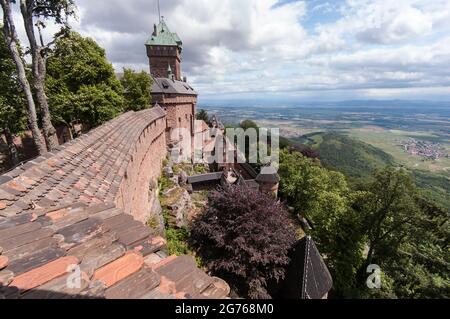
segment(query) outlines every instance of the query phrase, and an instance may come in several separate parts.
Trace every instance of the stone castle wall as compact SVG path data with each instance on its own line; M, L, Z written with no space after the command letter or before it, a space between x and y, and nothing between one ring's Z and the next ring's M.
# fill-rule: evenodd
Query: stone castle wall
M131 150L130 157L130 161L127 167L117 195L115 201L118 207L123 209L126 213L132 215L137 221L146 222L152 213L151 208L155 190L156 190L159 176L160 175L162 162L167 153L165 133L166 127L166 117L160 117L148 125L142 132L138 140Z
M154 103L160 104L163 108L167 115L167 127L168 129L166 137L167 141L172 141L173 137L171 131L176 128L184 128L190 131L192 137L194 134L194 128L196 109L196 103L197 101L195 96L180 96L180 95L172 97L163 96L159 94L154 94L152 97Z
M172 71L175 76L176 80L181 80L181 58L177 47L159 46L147 46L147 54L149 58L150 64L150 71L153 77L160 78L166 78L168 75L168 66L170 65Z

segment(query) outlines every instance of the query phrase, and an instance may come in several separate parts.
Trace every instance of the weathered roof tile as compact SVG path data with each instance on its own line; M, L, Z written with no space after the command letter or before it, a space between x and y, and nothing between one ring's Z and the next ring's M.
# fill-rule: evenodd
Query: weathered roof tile
M166 271L169 276L178 275L186 270L169 270L180 265L184 268L188 265L187 277L180 277L178 281L187 287L206 286L209 276L195 273L196 265L189 262L180 264L176 257L168 257L162 250L166 244L165 239L150 236L150 229L126 214L114 204L129 164L132 159L131 152L136 151L136 143L149 123L166 115L160 107L135 113L129 112L97 128L75 140L24 165L0 178L0 254L4 269L0 271L0 285L11 285L0 289L0 298L104 298L184 298L189 294L175 290L175 283L158 273ZM83 278L83 285L78 289L67 289L66 282L69 277L68 267L79 263ZM151 264L152 270L144 262L144 256L153 255L159 257ZM193 274L191 283L188 274ZM194 289L192 294L199 292Z
M63 257L27 272L14 278L10 285L18 288L24 292L37 287L46 283L67 273L68 266L77 265L79 262L77 258L72 256L67 257Z
M121 280L134 273L138 271L143 265L143 258L141 254L134 252L128 252L126 255L107 265L99 269L94 273L93 280L100 280L108 287L112 286Z

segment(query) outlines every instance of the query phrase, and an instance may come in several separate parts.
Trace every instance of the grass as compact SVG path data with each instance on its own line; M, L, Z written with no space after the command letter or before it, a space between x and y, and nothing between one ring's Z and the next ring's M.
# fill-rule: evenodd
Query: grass
M189 247L188 241L190 234L187 228L177 229L170 228L172 229L167 229L166 233L167 243L167 247L169 255L174 255L174 254L178 256L183 255L191 255L192 253Z
M203 263L200 257L196 253L189 243L190 239L190 232L187 227L179 228L175 228L170 225L169 220L169 214L167 209L163 207L163 214L165 223L166 233L167 251L169 255L174 255L178 256L187 255L194 257L196 261L198 267L204 269Z
M209 172L208 168L205 167L201 165L193 165L189 163L178 163L180 164L176 164L172 167L174 174L178 175L179 174L183 171L189 176L200 174L204 174Z
M170 222L171 216L170 216L168 207L175 204L185 192L185 189L180 187L175 187L175 183L172 181L162 173L158 181L159 187L159 198L163 211L163 215L166 234L167 249L168 255L175 255L179 256L184 255L189 255L195 258L198 267L204 269L202 261L190 244L190 231L188 227L176 228ZM194 166L188 163L181 163L172 165L172 169L175 175L179 174L183 171L190 175L207 173L208 169L205 167L197 165ZM192 199L196 207L200 208L202 202L207 200L207 192L200 192L192 195ZM147 225L151 227L155 225L156 220L148 220ZM163 160L163 167L168 166L168 160ZM164 195L168 190L172 190L170 192Z
M175 186L174 182L172 181L167 177L163 174L162 174L158 181L160 193L161 194Z

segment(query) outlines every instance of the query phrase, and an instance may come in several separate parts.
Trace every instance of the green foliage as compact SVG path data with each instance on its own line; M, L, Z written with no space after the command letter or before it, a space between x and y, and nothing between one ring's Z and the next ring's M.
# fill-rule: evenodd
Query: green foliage
M123 111L123 88L120 82L116 78L112 65L107 61L105 52L92 38L85 38L74 32L70 32L68 35L56 41L53 55L48 59L46 85L49 97L51 110L54 121L60 124L70 125L77 122L81 122L92 127L97 126L113 118Z
M309 220L313 228L310 232L317 244L322 254L327 257L327 263L340 294L347 294L355 284L355 275L362 261L361 255L362 247L362 234L359 216L351 208L353 197L342 174L328 170L320 165L318 161L308 158L297 152L290 152L283 149L280 154L280 163L279 174L281 178L280 187L280 194L290 205L294 207L295 211Z
M181 228L174 228L171 224L168 210L164 206L163 211L163 215L166 233L167 251L169 255L175 255L179 256L184 255L189 255L194 257L196 261L198 267L202 268L203 264L201 259L195 252L190 243L191 234L189 228L185 227Z
M196 116L196 120L202 120L207 123L209 123L209 117L207 111L203 109L201 109L197 112Z
M160 194L161 194L170 189L174 187L174 182L172 181L167 177L163 174L162 174L158 181L159 185Z
M317 161L305 158L300 153L283 150L280 157L280 168L279 173L281 177L280 193L283 198L300 213L308 218L314 228L310 231L326 261L334 280L333 297L384 298L448 298L450 291L450 284L448 275L450 267L450 257L448 253L448 241L450 237L448 212L421 196L406 169L390 167L377 171L369 178L350 189L342 174L327 170ZM371 263L380 265L382 272L382 290L368 290L365 283L367 277L366 268Z
M254 121L250 120L245 120L240 123L240 127L245 130L250 129L248 128L253 128L258 130L259 128L258 126Z
M34 0L34 6L32 12L34 17L40 17L46 19L53 18L57 24L64 24L66 21L68 16L74 16L76 7L74 1L75 0ZM39 22L42 24L42 18Z
M294 140L288 140L291 147L300 150L307 146L311 147L318 152L322 164L331 169L344 173L350 183L356 187L367 182L372 178L372 174L378 169L397 165L393 157L380 149L342 134L336 133L313 133ZM425 171L409 169L415 183L422 193L425 196L430 200L437 203L444 208L450 207L450 197L448 193L450 186L450 180L445 176Z
M194 174L204 174L209 173L209 172L208 168L202 165L195 165L193 169L194 169Z
M188 242L190 234L187 228L176 229L170 228L166 232L167 247L169 255L175 255L179 256L184 255L191 255L192 253L191 248L190 250Z
M320 218L324 208L334 210L339 213L347 208L346 195L349 191L344 176L340 173L329 171L321 166L319 162L305 157L301 154L297 152L290 152L283 149L280 153L280 163L279 174L281 178L280 187L280 192L281 196L293 204L298 213L302 213L314 223L316 218Z
M0 93L0 130L7 128L11 134L18 134L24 131L27 125L25 105L25 100L18 79L16 68L7 45L3 32L3 27L0 26Z
M336 169L343 173L350 178L366 178L370 177L373 171L378 168L383 168L387 166L395 164L394 158L383 151L377 148L365 143L344 135L336 133L319 133L319 135L313 136L316 141L320 137L317 144L311 146L318 152L323 164L328 167Z
M122 85L124 89L125 103L125 111L137 111L145 109L151 107L151 95L150 95L152 84L152 79L149 74L143 71L138 73L132 70L124 68L124 73L122 79L120 80Z
M420 191L425 197L439 205L443 209L449 212L450 210L450 195L449 191L450 187L450 180L448 177L434 173L426 171L416 170L411 170L412 176L416 184Z
M380 265L386 275L393 282L383 291L400 298L448 298L450 291L450 282L448 276L450 265L450 257L448 253L448 240L450 236L448 221L448 215L437 206L418 196L417 189L407 171L403 169L389 168L374 174L374 181L367 185L364 196L355 202L355 207L363 217L369 251L364 266L373 263Z

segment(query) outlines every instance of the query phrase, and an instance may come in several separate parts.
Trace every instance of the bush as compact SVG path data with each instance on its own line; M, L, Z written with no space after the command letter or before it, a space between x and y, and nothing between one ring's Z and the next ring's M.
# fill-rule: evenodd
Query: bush
M191 232L191 239L198 250L206 266L217 275L225 279L240 295L252 298L270 298L267 286L284 278L284 267L289 264L288 251L296 240L295 231L290 222L287 211L282 204L272 197L249 188L241 186L232 186L209 193L209 205L205 212L194 220Z
M169 228L166 232L167 247L169 255L175 255L179 256L184 255L192 255L192 251L190 250L187 242L189 237L189 233L188 229L184 228L179 229Z
M175 186L174 182L169 179L169 178L162 174L159 180L159 186L160 194L161 194L167 190Z

